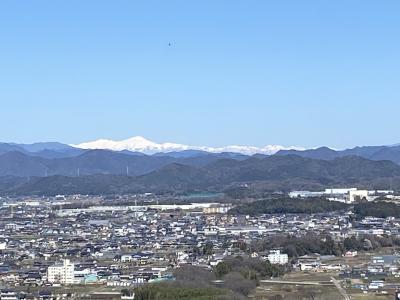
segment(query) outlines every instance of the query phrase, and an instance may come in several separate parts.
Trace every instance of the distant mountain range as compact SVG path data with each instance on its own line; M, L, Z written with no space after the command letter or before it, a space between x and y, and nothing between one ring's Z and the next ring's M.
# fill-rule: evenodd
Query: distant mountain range
M46 158L52 158L69 157L76 156L85 152L85 150L60 143L56 142L39 142L41 143L27 144L5 143L0 143L0 155L10 152L18 152L26 154L26 155L35 156Z
M5 143L0 143L0 155L9 152L14 151L23 153L29 156L34 156L51 159L56 158L75 157L91 150L108 150L116 153L139 156L166 156L176 158L186 158L204 156L235 156L239 157L248 156L253 156L264 157L268 155L287 155L291 154L303 157L326 160L331 160L339 157L350 156L358 156L373 160L390 160L400 165L400 144L388 146L364 146L341 150L336 150L324 147L309 149L305 149L301 147L287 147L276 145L268 145L263 147L247 146L234 146L218 147L194 146L172 143L156 143L139 136L121 141L115 141L102 139L95 141L73 145L69 145L56 142L44 142L29 144Z
M350 185L381 188L400 188L400 146L366 146L343 150L335 150L325 147L304 150L276 148L267 154L266 148L260 153L250 147L246 147L245 153L256 153L251 155L241 153L239 150L222 152L216 150L233 150L233 146L224 148L215 148L199 147L192 149L188 146L173 144L157 144L138 137L120 142L96 142L74 146L57 143L42 143L28 144L0 143L0 194L31 194L95 193L134 192L146 191L165 192L209 189L220 190L244 185L268 190L281 189L318 189L328 186L337 186ZM84 149L86 148L107 148L105 149Z
M333 150L327 147L322 147L314 149L310 149L301 151L295 150L281 150L276 153L276 155L297 155L303 157L326 160L330 160L341 157L350 156L357 156L372 160L389 160L396 163L396 164L400 164L400 145L395 145L393 146L370 146L356 147L351 149L339 150Z
M293 147L287 147L276 145L267 145L263 147L247 146L242 146L234 145L222 147L193 146L173 143L156 143L148 140L140 136L136 136L125 140L117 141L102 139L90 142L74 145L75 147L85 149L103 149L117 151L127 150L134 152L140 152L148 154L186 151L187 150L194 150L203 151L211 153L231 152L252 155L258 153L270 155L282 150L288 149L303 150L305 148L292 146Z
M247 146L240 146L236 145L221 147L193 146L173 143L156 143L148 140L141 136L137 136L125 140L119 141L108 140L102 139L90 142L74 145L76 148L85 149L99 149L117 151L126 151L144 153L149 155L154 154L160 154L166 153L170 156L173 152L176 157L180 157L182 152L186 153L186 156L196 155L202 152L215 153L239 153L245 155L253 155L257 154L270 155L283 155L294 154L299 156L318 159L329 160L340 157L353 155L362 157L373 160L390 160L400 164L400 145L386 146L365 146L342 150L334 150L327 147L323 147L312 149L306 149L302 147L295 147L297 146L288 147L277 145L267 145L263 147Z

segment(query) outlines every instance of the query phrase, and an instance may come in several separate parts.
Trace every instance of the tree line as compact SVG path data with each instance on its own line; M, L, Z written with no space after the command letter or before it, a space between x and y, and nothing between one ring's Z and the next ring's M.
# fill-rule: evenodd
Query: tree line
M323 213L341 210L349 208L347 204L335 201L330 201L324 198L314 197L312 198L299 199L295 198L288 198L270 199L255 201L254 202L232 208L229 212L231 214L244 214L248 215L269 214L303 213Z
M369 216L382 218L391 217L400 217L400 206L395 203L389 202L383 200L370 202L364 201L350 205L341 202L326 200L328 199L322 197L300 198L290 198L281 198L260 200L240 205L233 208L229 211L229 214L236 215L249 215L272 214L288 214L292 213L305 214L326 213L336 211L353 209L354 213L359 217L364 217Z

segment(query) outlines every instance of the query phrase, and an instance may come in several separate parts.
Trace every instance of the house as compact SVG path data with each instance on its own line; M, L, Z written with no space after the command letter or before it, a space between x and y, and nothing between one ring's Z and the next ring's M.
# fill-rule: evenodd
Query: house
M312 255L305 255L298 258L298 264L300 268L301 271L305 271L318 269L319 268L321 264L321 260L320 255L316 254Z
M354 257L358 255L358 252L356 251L347 251L344 255L344 257Z

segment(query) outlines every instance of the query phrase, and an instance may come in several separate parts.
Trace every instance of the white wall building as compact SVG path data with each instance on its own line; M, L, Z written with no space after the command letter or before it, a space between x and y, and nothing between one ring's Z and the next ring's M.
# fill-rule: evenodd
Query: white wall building
M0 299L3 300L16 300L20 298L17 298L17 296L14 291L5 289L2 289L0 293Z
M5 242L1 242L0 245L0 250L5 250L7 246L7 243Z
M364 199L362 198L368 199L368 191L366 190L352 190L354 191L349 191L348 200L349 203L353 203L355 201L359 199Z
M56 263L55 265L49 267L47 273L48 282L53 283L69 284L73 284L74 282L74 265L75 264L71 263L67 258L60 263Z
M232 208L229 204L229 206L223 205L220 205L216 206L212 206L203 208L203 213L208 214L225 214L229 211L228 210Z
M281 265L289 263L288 262L288 255L286 254L281 253L280 250L272 250L268 256L267 258L270 263L273 264L281 264Z
M315 197L319 197L324 195L324 192L320 192L304 191L293 191L289 193L289 197L292 198L302 198Z
M352 191L356 191L358 189L356 188L330 188L325 190L324 194L330 195L328 194L338 195L342 195L347 194Z
M388 195L393 191L380 191L383 193L378 193L378 191L359 190L356 188L328 188L321 192L299 191L293 191L288 194L292 198L300 197L301 198L305 198L319 196L326 196L328 200L333 201L337 201L347 203L352 203L358 200L365 199L369 201L373 201L377 196L372 196L382 194Z

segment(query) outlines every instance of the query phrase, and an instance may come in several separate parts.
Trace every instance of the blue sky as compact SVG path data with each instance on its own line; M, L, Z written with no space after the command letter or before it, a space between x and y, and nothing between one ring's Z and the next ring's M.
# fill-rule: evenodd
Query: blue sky
M169 141L199 145L251 144L259 146L267 144L297 145L306 147L324 145L339 148L361 145L400 143L398 115L400 111L400 34L399 1L135 1L10 1L0 1L0 141L29 142L51 140L75 143L101 138L124 139L138 134L159 142Z

